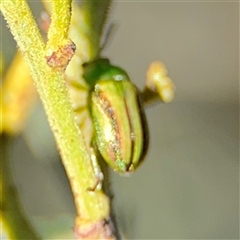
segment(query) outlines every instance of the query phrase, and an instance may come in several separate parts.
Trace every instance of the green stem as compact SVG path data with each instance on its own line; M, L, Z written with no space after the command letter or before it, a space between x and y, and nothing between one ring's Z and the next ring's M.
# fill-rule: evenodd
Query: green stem
M38 235L33 229L33 228L29 222L22 209L21 206L16 187L15 186L12 175L9 160L9 148L11 143L13 139L10 139L8 136L2 135L0 137L1 148L0 146L1 166L1 182L2 180L1 189L1 207L2 217L3 223L9 235L10 239L42 239Z
M0 8L20 49L29 65L31 73L48 117L49 122L53 132L62 157L62 160L68 176L73 192L78 215L83 219L89 222L96 221L109 217L109 207L108 200L101 190L92 192L87 190L93 188L98 180L95 175L94 170L92 166L90 157L86 149L82 135L75 121L75 117L70 103L66 84L63 73L50 68L47 64L45 57L45 47L36 24L31 13L26 1L9 0L5 0L1 2Z
M68 39L68 32L71 19L71 0L63 0L65 1L59 0L52 0L50 1L51 5L51 11L52 9L51 18L51 23L50 27L48 31L48 41L47 45L50 44L54 45L60 42L59 46L63 44L61 43L65 41Z
M110 0L98 1L100 0L84 0L82 3L81 8L83 12L85 19L87 28L88 26L87 33L91 46L92 51L92 56L91 60L95 59L95 58L99 57L100 52L101 48L99 47L101 43L101 39L103 31L104 25L106 22L106 20L110 6L112 1Z
M142 100L145 107L149 106L149 105L160 101L159 94L150 90L151 89L145 88L144 89L144 90L140 92L140 96Z

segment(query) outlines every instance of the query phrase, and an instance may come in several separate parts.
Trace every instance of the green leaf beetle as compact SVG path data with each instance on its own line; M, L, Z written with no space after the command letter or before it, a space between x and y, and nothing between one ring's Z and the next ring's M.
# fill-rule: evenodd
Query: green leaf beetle
M108 164L114 170L120 173L131 173L137 168L144 158L146 154L148 146L148 128L145 114L137 87L131 82L127 73L121 68L111 65L109 60L103 58L84 64L84 77L89 84L91 88L88 101L90 113L92 119L94 130L94 135L93 139L102 157Z

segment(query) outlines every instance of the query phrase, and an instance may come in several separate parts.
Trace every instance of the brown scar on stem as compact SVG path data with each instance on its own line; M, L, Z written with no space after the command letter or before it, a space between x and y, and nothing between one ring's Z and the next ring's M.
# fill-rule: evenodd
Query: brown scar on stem
M55 69L64 71L66 68L69 62L73 56L75 52L76 48L75 44L71 41L72 42L64 46L60 46L57 51L51 52L53 53L49 56L46 56L47 64L51 67Z

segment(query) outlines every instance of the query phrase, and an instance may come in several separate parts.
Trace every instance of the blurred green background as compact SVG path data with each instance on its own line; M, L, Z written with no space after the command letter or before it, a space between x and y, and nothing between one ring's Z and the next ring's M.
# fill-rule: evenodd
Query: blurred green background
M175 102L169 105L157 104L146 109L150 132L150 148L145 161L131 177L122 177L112 172L112 180L116 213L121 229L128 239L239 239L239 2L171 2L149 1L117 1L113 4L110 20L114 22L116 27L112 38L102 55L109 57L113 63L122 67L128 72L132 79L141 89L144 85L146 68L151 61L159 59L165 63L177 88ZM54 230L62 232L62 239L69 239L73 231L74 206L69 186L41 105L39 102L27 124L26 130L15 141L11 152L13 172L24 208L35 225L46 237L54 239ZM1 44L3 52L9 62L17 48L1 17ZM31 4L38 20L41 7L38 1L32 1Z

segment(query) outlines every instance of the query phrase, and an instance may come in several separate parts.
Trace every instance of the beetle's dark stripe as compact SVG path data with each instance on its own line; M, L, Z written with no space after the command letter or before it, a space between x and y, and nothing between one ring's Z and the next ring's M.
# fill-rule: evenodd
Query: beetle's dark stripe
M104 93L102 91L98 91L97 97L98 96L100 100L99 102L105 114L111 119L113 128L114 130L112 134L114 134L114 142L111 142L110 146L113 151L114 155L114 161L121 160L122 160L122 155L120 151L121 147L121 137L119 133L118 123L116 117L115 112L114 112L111 104L108 100Z
M125 107L127 114L129 124L130 128L131 145L131 154L130 158L131 160L129 164L129 166L127 166L127 172L131 166L134 152L135 144L135 135L133 130L131 118L129 113L129 109L127 103L126 104L126 99L124 96L124 101Z

